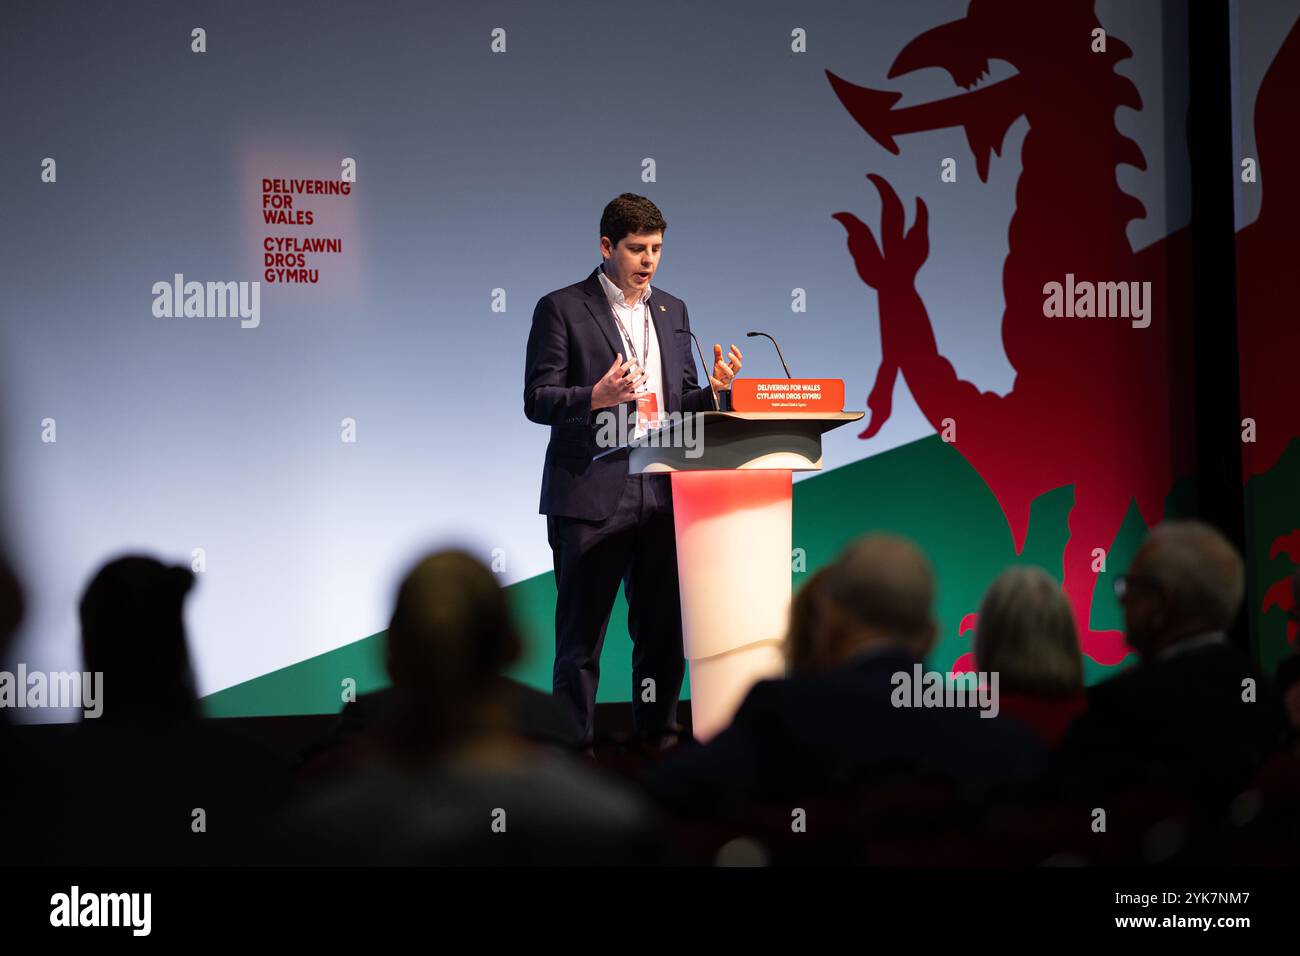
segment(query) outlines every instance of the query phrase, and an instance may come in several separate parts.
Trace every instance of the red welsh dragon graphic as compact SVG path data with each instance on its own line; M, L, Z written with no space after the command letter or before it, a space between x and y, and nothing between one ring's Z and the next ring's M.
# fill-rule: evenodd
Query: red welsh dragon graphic
M965 18L926 31L904 47L890 69L889 78L938 66L969 92L913 107L893 108L901 94L856 86L826 71L835 93L856 122L883 148L898 154L896 137L949 127L964 127L980 180L987 180L991 153L1000 153L1007 130L1022 115L1028 123L1003 275L1002 343L1016 375L1012 389L1002 397L961 378L940 352L914 278L929 256L928 209L918 197L914 225L905 230L905 208L888 181L868 175L883 203L879 234L851 213L838 212L859 277L878 294L883 357L868 401L871 417L862 438L874 436L889 416L896 377L901 374L925 417L938 432L953 422L953 445L987 483L1006 517L1018 553L1024 549L1032 500L1055 488L1073 484L1074 496L1063 563L1063 585L1076 615L1084 653L1103 665L1117 664L1127 653L1121 632L1092 630L1089 619L1096 578L1094 549L1110 549L1133 500L1149 526L1159 521L1175 478L1192 471L1190 433L1173 432L1189 415L1171 416L1171 409L1189 408L1190 353L1189 246L1185 229L1136 252L1125 235L1128 222L1146 216L1142 202L1118 189L1115 170L1120 163L1145 169L1144 155L1114 124L1118 106L1140 110L1143 103L1133 83L1114 70L1132 52L1120 39L1107 35L1105 52L1093 52L1093 31L1101 26L1089 2L1043 4L1034 0L973 0ZM1142 329L1121 318L1045 317L1045 284L1064 282L1068 273L1090 282L1151 282L1150 325ZM1019 72L1008 79L977 87L992 58L1006 61Z
M1255 136L1263 190L1258 218L1236 235L1236 253L1238 286L1242 413L1256 423L1256 440L1243 445L1245 479L1271 470L1300 431L1300 402L1296 401L1297 357L1300 353L1300 324L1296 321L1293 291L1289 288L1295 268L1295 230L1300 212L1300 189L1293 179L1300 157L1300 129L1296 123L1293 99L1300 86L1300 25L1298 21L1291 29L1262 82L1255 106ZM1273 582L1264 595L1262 611L1278 608L1288 614L1286 638L1289 645L1297 641L1300 581L1299 573ZM1258 531L1272 537L1269 560L1285 554L1292 563L1300 566L1300 532L1287 525Z

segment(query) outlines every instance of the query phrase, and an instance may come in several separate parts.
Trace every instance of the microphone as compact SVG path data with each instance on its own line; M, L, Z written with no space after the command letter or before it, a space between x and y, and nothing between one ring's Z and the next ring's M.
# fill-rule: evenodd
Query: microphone
M751 337L760 336L765 337L772 341L776 349L777 353L788 379L792 378L790 371L782 353L779 345L774 337L767 333L756 331L751 331L747 333L747 337Z
M694 341L706 375L706 381L708 381L711 395L713 399L714 411L719 410L719 403L717 394L713 387L711 377L709 374L710 368L705 360L703 350L698 338L692 330L684 328L675 330L679 333L689 334Z

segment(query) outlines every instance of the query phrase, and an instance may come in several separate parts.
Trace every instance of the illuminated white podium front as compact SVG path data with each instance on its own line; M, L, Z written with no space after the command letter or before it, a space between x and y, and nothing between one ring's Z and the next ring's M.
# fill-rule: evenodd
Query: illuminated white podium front
M619 449L629 454L629 473L671 473L671 480L685 656L688 660L693 731L697 740L708 740L727 725L755 681L784 673L783 644L792 592L792 472L821 470L823 433L864 416L862 412L706 412L671 418L659 428Z

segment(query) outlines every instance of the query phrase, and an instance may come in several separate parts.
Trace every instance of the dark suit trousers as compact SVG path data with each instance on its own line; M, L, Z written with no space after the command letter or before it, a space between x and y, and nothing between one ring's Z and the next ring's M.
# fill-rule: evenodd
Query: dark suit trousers
M680 603L670 484L668 475L629 475L615 513L601 522L548 515L548 538L553 551L558 596L556 610L556 655L553 676L553 693L570 713L583 746L592 743L600 654L619 583L623 582L628 609L628 629L632 641L633 715L637 735L651 738L676 721L676 709L684 673ZM654 701L646 701L643 680L654 680Z

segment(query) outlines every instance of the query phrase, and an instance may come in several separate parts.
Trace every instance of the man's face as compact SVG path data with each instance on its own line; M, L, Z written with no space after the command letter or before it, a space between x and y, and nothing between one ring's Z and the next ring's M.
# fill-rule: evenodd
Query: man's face
M601 237L601 253L605 261L606 272L615 285L626 292L630 289L640 296L649 285L658 266L663 243L662 231L652 233L630 234L622 238L616 246L611 247L608 237Z

